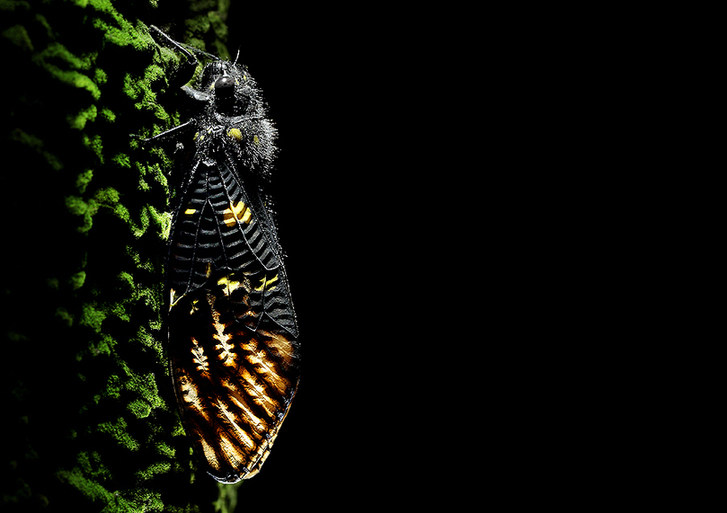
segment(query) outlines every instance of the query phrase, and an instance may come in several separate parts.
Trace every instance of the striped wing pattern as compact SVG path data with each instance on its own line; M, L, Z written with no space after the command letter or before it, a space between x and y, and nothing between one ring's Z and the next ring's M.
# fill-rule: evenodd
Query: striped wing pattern
M230 164L200 161L184 194L172 227L169 260L170 311L169 318L170 356L175 389L183 421L197 453L206 463L206 470L218 481L230 483L256 475L266 458L297 389L298 361L297 329L286 277L274 232L257 189L248 194L239 182Z

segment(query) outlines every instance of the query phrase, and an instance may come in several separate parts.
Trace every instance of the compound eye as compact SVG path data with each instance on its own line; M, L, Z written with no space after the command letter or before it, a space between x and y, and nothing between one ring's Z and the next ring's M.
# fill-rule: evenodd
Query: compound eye
M216 94L222 96L226 97L231 96L234 90L235 83L233 78L229 75L225 75L216 80L214 86Z

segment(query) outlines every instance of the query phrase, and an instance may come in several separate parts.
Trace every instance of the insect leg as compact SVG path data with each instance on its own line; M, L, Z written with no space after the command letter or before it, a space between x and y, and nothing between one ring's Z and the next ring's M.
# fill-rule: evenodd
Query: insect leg
M206 103L209 99L209 94L205 92L201 91L185 85L181 88L184 93L190 98L199 102Z
M152 34L158 41L179 51L187 58L181 63L176 71L172 81L174 86L179 87L191 80L199 63L195 55L178 42L174 40L159 28L150 24L150 30Z
M146 139L141 140L142 144L154 143L174 137L181 134L187 129L191 127L195 124L193 118L177 126Z
M149 27L154 35L163 43L176 49L181 52L186 56L187 60L181 63L170 83L173 88L180 87L187 96L193 100L203 103L209 101L209 95L205 92L198 90L186 85L192 79L195 70L199 63L194 54L182 44L174 40L156 26L152 25ZM217 60L218 58L209 54L203 53ZM196 52L202 52L196 49L192 49Z

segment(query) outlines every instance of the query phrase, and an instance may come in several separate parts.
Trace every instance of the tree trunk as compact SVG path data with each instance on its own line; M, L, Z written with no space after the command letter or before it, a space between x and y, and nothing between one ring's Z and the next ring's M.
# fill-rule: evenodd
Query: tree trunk
M111 0L0 1L0 48L5 68L2 123L3 169L1 174L4 274L1 287L5 450L4 448L1 510L8 511L140 512L145 511L232 511L235 489L227 487L222 494L213 480L195 474L195 466L176 411L163 343L166 333L162 318L162 265L170 219L167 211L169 158L161 149L143 150L133 136L146 137L179 123L179 113L161 98L180 56L155 44L146 28L153 23L169 31L173 37L227 58L225 21L230 0L139 0L121 3Z

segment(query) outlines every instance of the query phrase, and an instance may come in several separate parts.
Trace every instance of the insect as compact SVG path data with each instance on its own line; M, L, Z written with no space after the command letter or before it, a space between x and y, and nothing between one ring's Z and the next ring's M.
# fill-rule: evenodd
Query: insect
M196 88L185 84L180 88L195 113L188 121L143 141L147 144L170 140L188 153L175 184L176 200L169 239L166 273L168 299L168 349L174 388L183 424L206 471L219 482L232 483L257 475L268 455L297 390L299 375L298 329L272 211L264 190L276 152L276 130L267 116L261 92L245 66L221 59L173 40L154 25L149 28L155 39L181 52L186 59L178 68L177 83L189 83L199 63L193 51L212 59L203 69Z

